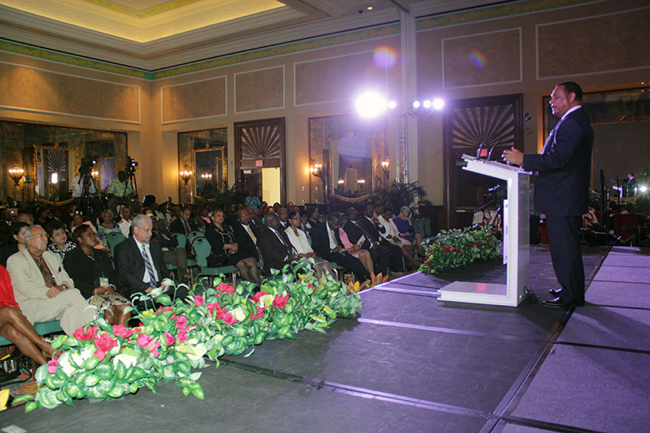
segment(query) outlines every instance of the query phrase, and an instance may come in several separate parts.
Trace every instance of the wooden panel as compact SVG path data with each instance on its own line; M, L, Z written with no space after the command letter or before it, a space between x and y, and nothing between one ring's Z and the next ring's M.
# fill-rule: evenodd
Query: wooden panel
M499 32L480 34L457 38L443 40L444 80L444 86L448 88L486 85L500 83L517 82L522 80L521 74L520 29L512 29Z
M238 113L278 108L284 108L284 67L278 67L276 68L266 69L248 72L235 75L235 112Z
M0 106L32 111L124 121L132 123L140 123L140 87L130 86L51 72L3 63L0 64Z
M162 123L167 123L223 115L227 114L226 103L226 77L218 77L216 78L178 85L170 86L162 88Z
M650 67L650 56L637 51L647 45L650 38L650 9L640 10L586 19L556 23L538 26L538 78L546 78L596 73L610 71Z
M295 66L296 105L300 105L342 100L348 100L353 98L359 90L360 84L366 87L381 90L386 88L386 71L376 66L373 61L373 52L368 52L351 55L297 64Z

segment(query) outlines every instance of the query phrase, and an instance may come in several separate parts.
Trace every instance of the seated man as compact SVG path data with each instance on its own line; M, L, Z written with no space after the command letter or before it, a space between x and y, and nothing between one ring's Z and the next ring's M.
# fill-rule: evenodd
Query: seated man
M121 219L117 224L124 238L128 238L130 235L130 230L132 222L131 215L131 209L127 206L122 206L120 211L120 215Z
M7 264L7 269L10 275L16 299L23 313L31 323L59 320L61 327L67 335L72 335L76 329L94 320L97 315L97 310L89 305L78 290L74 287L74 283L63 268L59 255L47 251L47 234L43 228L37 225L25 230L24 239L27 248L16 253L9 258Z
M266 228L261 230L258 234L257 239L257 245L260 249L264 263L264 275L271 276L271 269L276 269L281 270L285 265L294 261L297 257L296 253L285 232L282 228L278 215L274 211L265 215Z
M119 287L122 295L129 299L135 295L152 292L154 288L160 287L162 280L169 277L169 272L164 262L163 253L159 244L155 242L150 242L152 235L153 224L150 218L145 215L140 214L133 219L132 226L133 235L115 247L115 265L118 275ZM133 301L139 309L156 307L150 302L143 302ZM187 290L181 287L176 289L176 297L183 299L187 296ZM167 293L173 300L174 290Z
M258 241L249 224L250 216L248 212L244 209L240 209L237 215L237 221L233 226L234 241L237 243L239 252L238 257L242 258L236 265L240 272L242 279L253 282L259 286L261 282L256 260L258 256L256 245Z
M373 242L378 242L379 248L383 248L389 250L390 262L389 266L391 271L396 272L400 272L404 270L404 263L402 257L402 251L400 247L392 244L385 239L381 237L381 233L386 231L379 221L373 205L368 205L365 209L365 216L359 219L360 226L364 229L364 232L369 234Z
M354 272L361 283L371 278L371 273L367 270L359 259L354 257L346 251L341 241L338 230L341 224L341 215L337 212L331 212L326 223L317 225L311 232L313 250L318 256L331 262L333 262Z
M118 171L118 178L113 180L109 186L107 191L107 195L109 199L107 206L112 210L114 214L117 214L117 205L126 205L132 208L136 208L138 203L134 200L135 194L135 190L131 181L127 179L127 174L123 171Z
M358 244L363 249L369 252L373 262L375 272L380 273L383 275L388 275L388 267L390 259L390 251L383 245L381 245L378 238L373 238L371 234L365 230L361 223L359 214L354 207L350 207L348 211L348 221L343 228L347 235L349 240L353 244Z
M163 257L165 264L170 264L178 267L178 271L176 277L176 283L182 283L187 272L187 260L186 251L184 248L178 247L178 241L167 229L164 224L154 215L152 211L147 211L146 215L152 219L153 227L152 240L159 244L163 252Z

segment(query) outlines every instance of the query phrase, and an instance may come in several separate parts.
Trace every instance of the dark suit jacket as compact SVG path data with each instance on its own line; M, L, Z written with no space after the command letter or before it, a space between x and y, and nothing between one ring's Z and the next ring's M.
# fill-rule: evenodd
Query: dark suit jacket
M169 231L172 233L179 233L185 235L187 235L183 224L181 219L180 218L171 222L169 226ZM190 231L194 231L198 230L198 227L194 221L190 220L189 219L188 223L190 227Z
M524 155L523 168L528 171L537 171L537 176L535 186L535 210L540 213L553 216L579 216L588 212L589 188L591 169L591 159L594 136L593 130L584 109L579 108L560 121L556 127L551 133L541 155Z
M75 283L75 286L87 300L91 297L95 288L99 287L99 277L108 277L109 283L118 287L119 283L117 273L113 267L110 258L106 252L97 249L93 253L95 261L88 257L81 248L75 248L66 254L63 264L66 271Z
M248 255L252 255L254 257L258 257L257 249L255 244L252 240L247 232L238 221L232 226L234 235L234 241L238 244L238 248L240 253L244 253Z
M149 284L142 281L145 270L145 264L141 253L133 237L129 237L115 247L115 268L118 274L119 287L120 293L129 299L133 294L142 293L151 286ZM161 248L157 242L150 242L150 252L160 281L161 280L169 277L169 272L164 262L163 253Z
M359 221L364 230L371 236L373 242L381 242L383 238L381 237L380 232L385 232L385 228L380 225L379 227L373 222L369 220L364 216L359 219Z
M277 235L267 228L260 231L257 237L258 240L257 245L259 247L264 263L264 275L271 276L270 268L281 270L286 264L291 263L288 259L293 253L291 244L284 231L277 232L282 236L286 243L286 245L281 242Z
M318 257L325 259L329 259L331 252L329 237L327 230L327 221L313 228L311 232L312 242L312 248ZM341 240L337 229L334 233L336 238L337 244L343 248L344 247Z
M5 246L11 244L14 239L13 238L13 234L12 227L9 226L4 220L0 220L0 246Z
M347 234L348 238L352 244L356 244L362 236L365 236L363 230L359 227L352 221L348 221L344 226L344 230ZM366 236L366 239L360 247L367 250L371 249L371 243L372 239L368 239Z

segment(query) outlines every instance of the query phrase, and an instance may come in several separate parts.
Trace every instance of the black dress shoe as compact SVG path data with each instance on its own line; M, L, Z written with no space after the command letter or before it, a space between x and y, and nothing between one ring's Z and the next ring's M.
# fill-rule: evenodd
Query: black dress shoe
M551 300L546 301L542 302L544 307L553 308L568 308L574 305L571 303L565 302L560 299L560 297L558 297Z
M562 290L562 288L558 288L560 289L549 289L549 293L557 297L561 294Z

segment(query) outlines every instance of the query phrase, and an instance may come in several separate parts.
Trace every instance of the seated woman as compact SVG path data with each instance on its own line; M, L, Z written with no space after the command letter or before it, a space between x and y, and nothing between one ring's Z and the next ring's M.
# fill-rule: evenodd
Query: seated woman
M59 254L62 261L65 259L66 253L67 253L78 246L76 244L68 239L68 234L65 225L59 221L54 221L48 225L46 229L51 243L47 246L49 251Z
M257 260L255 254L248 252L239 251L239 246L234 240L234 236L232 228L224 223L224 214L222 210L218 209L212 212L211 220L211 224L207 225L205 231L205 236L211 246L212 252L208 259L208 266L215 267L230 265L234 265L239 270L241 277L245 280L259 284L259 271L257 267Z
M374 266L372 258L369 251L362 249L359 244L352 244L347 234L342 227L339 227L339 236L347 252L354 257L360 260L363 265L368 271L372 275L374 275Z
M101 221L98 227L98 233L99 239L105 248L108 249L109 247L107 240L108 235L113 232L118 233L122 233L121 228L113 221L114 215L110 209L106 209L101 213L100 217Z
M39 365L46 364L46 357L51 358L54 352L50 345L40 337L32 325L22 313L17 302L15 300L10 278L6 268L0 265L0 335L15 344L19 351L30 358Z
M119 279L107 253L94 247L99 241L93 230L88 226L84 224L74 230L72 236L78 247L69 252L63 262L64 268L74 282L76 287L87 300L89 304L97 307L99 313L104 313L104 318L112 325L120 324L126 326L131 316L130 312L123 311L130 305L128 300L116 292L114 283Z
M411 210L406 206L400 208L400 214L392 220L399 232L399 236L409 241L413 246L417 248L420 255L424 257L424 252L422 246L422 236L416 233L410 217Z
M17 222L12 224L11 229L12 229L13 237L17 243L5 246L0 249L0 266L6 266L6 263L9 257L17 252L26 248L23 235L26 229L30 227L30 225L26 223L22 222Z
M305 232L300 228L302 221L299 213L293 211L288 214L288 221L290 225L285 231L292 245L300 258L315 258L315 263L314 268L319 279L326 273L333 276L331 267L328 261L317 257L310 244Z

